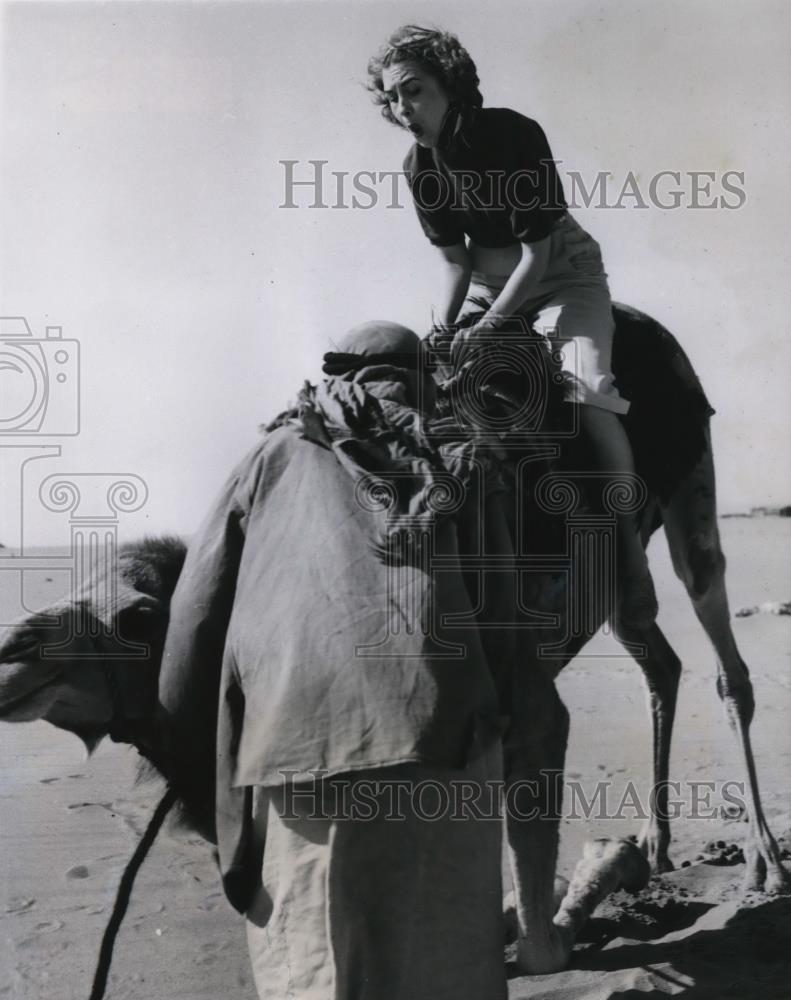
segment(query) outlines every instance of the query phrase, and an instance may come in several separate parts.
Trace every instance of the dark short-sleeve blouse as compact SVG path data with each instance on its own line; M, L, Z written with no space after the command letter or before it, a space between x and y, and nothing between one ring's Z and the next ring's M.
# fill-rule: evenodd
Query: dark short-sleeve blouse
M432 245L444 247L464 242L465 235L482 247L502 247L516 243L533 243L545 238L568 207L546 136L538 123L510 109L482 108L467 115L453 136L431 149L414 144L404 162L404 169L421 226Z

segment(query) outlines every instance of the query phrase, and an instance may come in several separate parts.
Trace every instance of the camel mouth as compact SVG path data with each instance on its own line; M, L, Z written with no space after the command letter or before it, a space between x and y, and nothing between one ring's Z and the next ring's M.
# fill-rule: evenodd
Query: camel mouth
M37 628L15 628L9 629L4 641L0 641L0 721L28 721L43 716L51 701L42 694L60 681L64 663L42 660L42 636Z
M32 630L27 630L16 635L12 635L4 642L0 642L0 667L7 665L14 665L23 662L29 663L31 659L36 659L41 645L41 636Z
M44 712L33 708L36 702L40 700L39 696L46 690L54 686L58 679L58 675L48 677L43 683L35 687L30 688L17 695L7 699L3 698L3 689L4 685L0 679L0 721L12 722L17 721L33 721L43 716ZM29 669L29 664L24 665Z

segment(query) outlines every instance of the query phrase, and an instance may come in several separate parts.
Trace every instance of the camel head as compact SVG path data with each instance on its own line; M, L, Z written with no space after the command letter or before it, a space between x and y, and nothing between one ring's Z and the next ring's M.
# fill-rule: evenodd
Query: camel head
M179 538L149 538L119 547L116 564L91 577L80 591L0 631L0 721L21 722L43 719L80 737L90 752L104 736L135 744L146 756L154 756L158 679L171 599L187 550Z

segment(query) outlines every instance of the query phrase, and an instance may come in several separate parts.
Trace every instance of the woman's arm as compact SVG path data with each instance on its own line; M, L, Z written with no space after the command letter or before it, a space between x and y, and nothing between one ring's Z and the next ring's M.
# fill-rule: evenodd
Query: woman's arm
M550 248L550 236L532 243L521 243L521 259L513 271L505 285L487 312L478 325L495 327L501 324L504 319L516 313L533 291L545 272L548 264Z
M438 248L443 258L442 277L440 284L440 296L435 308L434 323L451 324L455 322L468 290L472 266L466 244L462 242L451 246Z
M499 329L508 318L517 313L541 279L547 268L550 250L550 236L529 244L521 243L521 259L511 274L503 288L488 310L474 326L458 331L453 341L452 356L455 365L463 364L468 351L477 338L490 336L492 331Z

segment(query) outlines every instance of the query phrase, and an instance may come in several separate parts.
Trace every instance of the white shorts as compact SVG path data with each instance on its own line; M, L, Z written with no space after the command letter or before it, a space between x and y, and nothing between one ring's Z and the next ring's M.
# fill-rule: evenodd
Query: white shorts
M534 292L519 310L537 334L545 338L549 347L560 355L560 365L566 379L565 397L568 401L587 404L622 414L628 412L630 403L621 397L613 381L611 359L614 328L611 299L598 243L570 217L566 214L552 229L549 262L545 273ZM489 305L494 302L507 281L508 277L474 272L460 316L481 309L481 300Z

